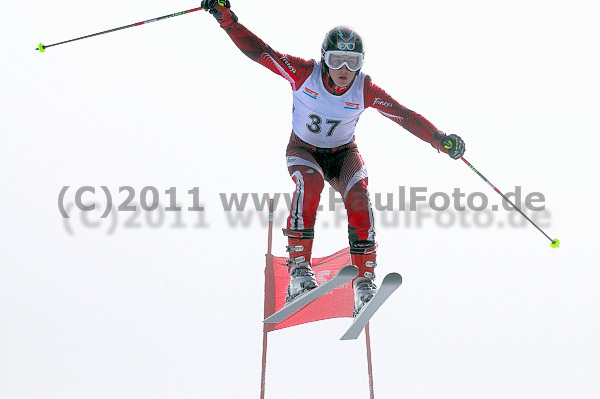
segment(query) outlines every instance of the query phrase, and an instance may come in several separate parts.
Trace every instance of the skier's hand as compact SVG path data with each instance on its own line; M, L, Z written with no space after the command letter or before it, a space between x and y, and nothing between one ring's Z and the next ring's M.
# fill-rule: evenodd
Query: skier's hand
M230 9L230 4L229 0L202 0L201 5L202 9L209 12L212 15L218 20L222 20L222 13L216 6L220 6L219 8L225 8Z
M230 10L230 0L203 0L201 3L201 7L215 17L215 18L223 28L227 30L232 28L234 23L238 20L236 15Z
M440 138L441 148L453 159L459 159L464 155L466 148L464 141L456 134L449 135L445 135Z

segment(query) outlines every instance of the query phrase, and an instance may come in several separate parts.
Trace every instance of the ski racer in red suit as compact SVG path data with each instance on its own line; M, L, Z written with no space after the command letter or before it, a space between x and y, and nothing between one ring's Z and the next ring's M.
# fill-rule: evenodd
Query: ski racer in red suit
M371 80L370 76L360 72L364 57L364 45L361 37L349 27L339 26L328 32L322 45L320 61L297 58L274 50L240 23L230 8L230 0L203 0L201 6L213 15L235 44L245 55L286 79L290 83L293 93L293 110L292 131L286 154L288 171L296 185L284 235L288 237L290 283L288 289L287 302L317 286L311 266L311 255L316 214L325 180L342 195L348 218L348 234L352 263L359 268L359 276L353 280L355 316L375 293L376 244L372 210L367 188L368 174L354 139L354 128L362 112L367 108L372 107L436 149L455 159L462 157L466 146L458 135L446 135L420 115L401 105Z

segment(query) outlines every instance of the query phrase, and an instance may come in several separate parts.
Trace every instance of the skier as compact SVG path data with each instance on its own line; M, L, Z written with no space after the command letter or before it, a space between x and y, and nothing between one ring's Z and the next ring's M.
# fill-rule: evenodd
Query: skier
M352 264L358 267L359 274L353 281L355 317L377 291L375 283L376 251L375 230L368 190L368 174L354 139L355 126L365 108L372 107L436 149L455 159L461 158L465 151L464 141L456 134L446 135L420 115L402 106L383 90L374 84L369 76L361 72L364 59L364 45L361 37L349 27L338 26L328 32L322 44L320 61L306 60L277 52L238 22L238 18L230 9L230 0L202 0L201 7L211 13L240 50L248 57L288 80L293 91L292 131L286 154L288 171L296 186L287 225L282 231L288 240L287 250L290 280L286 302L318 286L311 267L311 257L316 214L325 180L342 195L348 218L348 235Z

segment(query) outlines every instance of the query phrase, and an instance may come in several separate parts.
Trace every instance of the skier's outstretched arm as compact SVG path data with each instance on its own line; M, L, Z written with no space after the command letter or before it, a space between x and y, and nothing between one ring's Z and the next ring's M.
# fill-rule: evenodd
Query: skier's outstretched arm
M297 90L312 73L314 64L314 60L308 60L283 54L274 50L239 22L237 17L230 9L230 0L220 1L224 5L220 5L218 0L203 0L201 4L202 8L208 11L216 18L220 25L227 33L237 47L247 56L254 61L264 66L275 73L285 78L291 85L293 90Z
M410 132L422 140L431 144L434 148L447 154L454 159L461 158L465 151L465 145L463 140L455 134L447 135L439 130L430 122L425 118L419 114L405 107L400 104L381 88L374 84L369 75L365 79L364 97L365 99L365 107L372 107L378 110L382 114L397 123Z

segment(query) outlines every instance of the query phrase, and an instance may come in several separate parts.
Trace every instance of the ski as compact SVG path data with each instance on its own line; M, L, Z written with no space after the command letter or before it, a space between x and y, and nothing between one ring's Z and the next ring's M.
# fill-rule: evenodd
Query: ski
M354 278L358 275L358 268L352 264L343 268L331 279L316 288L309 291L299 296L292 301L288 303L281 309L265 319L263 323L277 323L281 322L298 310L313 301Z
M396 273L389 273L383 280L377 292L369 302L363 307L358 315L354 319L351 325L346 332L341 338L341 340L352 340L358 338L359 335L371 318L379 308L392 294L402 283L402 278L400 274Z

